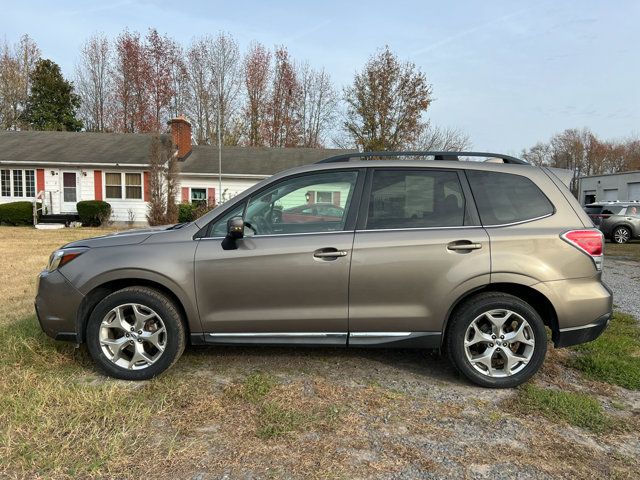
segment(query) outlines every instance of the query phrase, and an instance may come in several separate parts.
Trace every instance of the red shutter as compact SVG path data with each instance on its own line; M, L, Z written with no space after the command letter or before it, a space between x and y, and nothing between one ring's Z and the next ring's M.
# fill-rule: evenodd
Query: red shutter
M150 201L150 194L149 177L149 173L150 172L147 171L143 172L144 188L144 192L143 197L145 202L146 202Z
M103 198L103 192L102 171L100 170L94 170L94 199L97 200L102 200Z
M182 203L189 203L189 187L182 187L181 190L181 199Z
M216 204L215 192L215 188L207 188L207 205L212 206Z
M40 192L44 190L45 190L44 169L37 169L36 172L36 195Z
M339 191L337 192L333 192L333 204L336 206L340 206L340 193Z

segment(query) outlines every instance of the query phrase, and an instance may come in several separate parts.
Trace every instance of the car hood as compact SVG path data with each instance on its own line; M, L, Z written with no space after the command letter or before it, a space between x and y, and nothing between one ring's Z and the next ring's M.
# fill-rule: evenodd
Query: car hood
M131 229L119 232L115 232L101 236L79 240L67 244L62 248L83 247L87 247L91 248L100 247L128 245L138 244L143 242L151 236L163 233L172 230L176 225L163 225L147 228Z

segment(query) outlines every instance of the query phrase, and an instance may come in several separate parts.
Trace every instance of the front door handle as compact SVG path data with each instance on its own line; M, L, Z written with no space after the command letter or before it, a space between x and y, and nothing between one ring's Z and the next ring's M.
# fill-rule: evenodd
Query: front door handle
M477 250L482 248L482 244L480 243L464 243L454 242L452 243L447 245L447 249L453 251L458 251Z
M327 258L335 258L347 256L348 252L347 251L332 249L322 249L314 252L313 256L320 259Z

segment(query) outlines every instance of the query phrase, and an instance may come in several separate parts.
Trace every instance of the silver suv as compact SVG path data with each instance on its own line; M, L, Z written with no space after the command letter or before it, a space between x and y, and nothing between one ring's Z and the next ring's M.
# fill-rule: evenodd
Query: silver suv
M640 238L640 201L624 202L616 201L614 202L598 202L586 205L584 209L594 223L603 233L605 237L619 244L623 244L633 239Z
M70 243L52 254L48 267L40 275L35 309L44 332L57 339L85 343L97 365L110 376L134 380L149 379L176 363L186 345L324 345L348 347L413 347L445 350L459 371L472 381L485 387L512 387L526 381L542 366L547 347L547 327L557 348L593 340L605 329L612 312L612 293L601 281L603 237L565 186L566 172L533 166L510 156L476 153L410 152L343 155L277 174L191 223L115 234ZM300 204L333 203L335 214L319 216L314 209L299 209ZM458 161L462 155L489 157L488 162Z

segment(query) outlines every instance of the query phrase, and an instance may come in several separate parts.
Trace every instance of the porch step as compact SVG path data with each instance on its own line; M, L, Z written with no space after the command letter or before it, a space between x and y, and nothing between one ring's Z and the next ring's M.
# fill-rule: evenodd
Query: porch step
M70 214L51 214L41 215L38 222L40 224L51 224L62 223L63 225L67 225L72 222L80 221L78 214L68 213Z
M37 229L42 229L46 230L53 229L60 229L65 228L65 225L60 223L39 223L34 227Z

